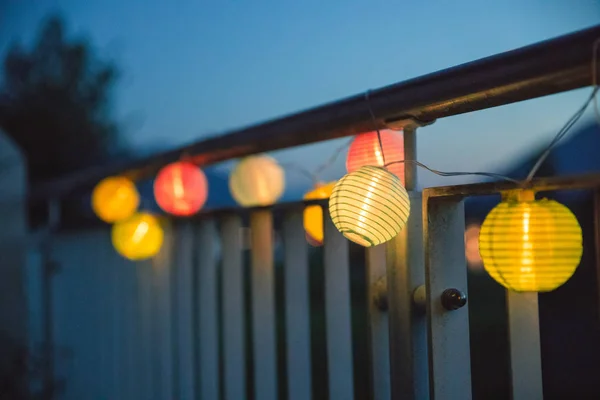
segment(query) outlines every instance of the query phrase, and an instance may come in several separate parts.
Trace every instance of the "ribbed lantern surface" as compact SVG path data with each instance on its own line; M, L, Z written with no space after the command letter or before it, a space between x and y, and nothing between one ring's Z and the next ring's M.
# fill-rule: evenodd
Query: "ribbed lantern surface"
M485 269L494 279L509 290L520 292L546 292L554 290L566 282L574 273L580 262L583 250L582 243L582 231L575 216L567 207L553 200L535 200L534 192L529 190L518 190L509 192L503 196L503 201L490 212L482 225L479 238L479 249Z
M346 168L348 173L353 172L366 165L377 166L383 167L385 157L385 163L389 164L396 161L400 161L404 160L404 149L403 136L401 132L386 130L380 130L381 146L378 139L377 132L371 132L357 135L352 142L348 151L346 162ZM404 175L405 168L404 163L396 163L388 166L388 170L397 176L404 184ZM383 155L381 150L383 145Z
M335 226L346 238L365 247L374 246L388 241L395 237L405 226L410 212L410 205L408 193L397 176L383 168L374 166L363 166L357 170L342 177L333 189L329 204L329 212Z

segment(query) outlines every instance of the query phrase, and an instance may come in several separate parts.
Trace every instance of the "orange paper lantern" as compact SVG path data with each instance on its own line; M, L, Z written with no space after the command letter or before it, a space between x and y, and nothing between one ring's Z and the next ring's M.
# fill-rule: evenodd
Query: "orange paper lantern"
M128 178L119 176L115 177L108 177L99 182L94 189L92 195L92 208L95 214L102 220L108 223L112 223L124 220L132 216L139 206L140 198L135 183Z
M323 245L323 243L322 241L318 241L312 237L311 236L310 234L306 233L305 232L305 237L308 244L313 247L319 247Z
M160 208L168 213L179 216L188 216L194 214L200 210L207 200L208 190L208 184L205 174L194 164L187 162L177 162L165 166L159 173L154 182L154 193L156 201Z
M319 246L323 244L324 237L323 226L323 211L321 206L317 205L313 205L305 208L303 222L305 230L307 233L307 241L314 246ZM331 196L333 189L337 182L336 181L325 184L326 183L319 183L309 192L304 197L305 200L310 200L327 199Z
M347 172L351 173L364 166L384 166L384 159L383 155L385 155L385 163L404 160L404 149L403 136L401 132L386 130L380 131L383 153L378 138L377 132L371 132L358 135L353 140L348 151L346 163ZM404 163L397 163L385 168L398 177L404 185Z

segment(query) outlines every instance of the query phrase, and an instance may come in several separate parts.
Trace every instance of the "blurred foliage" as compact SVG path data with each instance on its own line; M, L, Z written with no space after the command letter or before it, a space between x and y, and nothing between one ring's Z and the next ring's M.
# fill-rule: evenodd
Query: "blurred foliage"
M66 37L64 21L56 15L44 21L35 43L29 50L16 43L12 45L5 57L2 84L0 91L0 127L21 147L28 159L29 177L31 182L42 181L105 161L111 155L119 149L119 137L117 127L110 118L110 95L118 76L117 68L111 63L99 60L94 56L92 45L88 41Z

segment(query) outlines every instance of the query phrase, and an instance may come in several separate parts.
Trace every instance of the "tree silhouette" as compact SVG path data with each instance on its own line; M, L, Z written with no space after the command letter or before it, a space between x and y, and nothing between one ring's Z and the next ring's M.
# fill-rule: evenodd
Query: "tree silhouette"
M20 44L14 44L8 52L4 61L3 82L0 92L0 127L21 147L28 159L29 177L31 182L43 181L105 160L118 149L118 130L110 118L110 95L117 78L117 70L113 64L99 60L94 56L91 45L86 41L66 37L63 20L56 15L45 21L32 48L26 51Z

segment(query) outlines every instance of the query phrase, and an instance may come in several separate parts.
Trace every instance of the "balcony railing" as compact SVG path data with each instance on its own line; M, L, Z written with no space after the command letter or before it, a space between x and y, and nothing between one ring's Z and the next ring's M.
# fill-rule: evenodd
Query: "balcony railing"
M467 275L464 248L464 197L493 194L516 187L510 183L492 183L426 189L422 193L415 191L416 169L407 163L407 187L410 191L411 214L406 228L391 242L364 251L364 277L368 356L364 363L356 360L351 294L350 243L335 229L326 210L324 214L325 240L321 251L324 310L315 309L310 286L309 252L302 223L303 203L255 209L221 211L186 220L173 220L161 253L151 261L131 264L114 253L105 228L65 232L56 229L48 238L49 248L32 265L52 258L62 269L46 282L51 288L52 316L48 331L54 349L70 345L74 357L69 359L54 350L52 375L67 378L65 398L84 399L88 393L98 393L98 398L125 399L257 399L364 398L385 399L471 399L470 339L468 305L445 306L441 299L449 288L467 293ZM30 194L34 201L51 201L85 190L105 176L124 173L137 178L146 177L185 153L202 165L251 154L346 136L382 127L404 129L406 159L415 159L416 128L440 118L583 87L591 83L591 45L600 35L600 26L369 92L369 102L376 116L374 124L362 95L217 137L149 159L98 168L35 187ZM534 400L543 398L537 295L508 293L508 308L512 399ZM532 184L539 190L600 188L600 174L588 177L541 179ZM279 268L274 247L274 228L280 235L284 253ZM240 229L250 228L250 250L245 251ZM316 329L321 311L324 315L325 329ZM274 213L281 215L281 225L274 226ZM369 376L357 378L356 365ZM314 347L317 339L325 344L318 351ZM277 303L277 293L283 293L283 305ZM281 275L283 289L275 284ZM358 382L369 382L359 391Z

